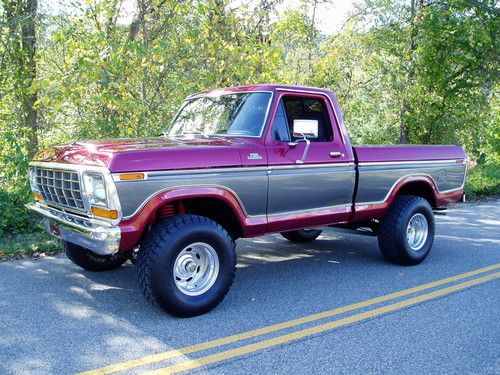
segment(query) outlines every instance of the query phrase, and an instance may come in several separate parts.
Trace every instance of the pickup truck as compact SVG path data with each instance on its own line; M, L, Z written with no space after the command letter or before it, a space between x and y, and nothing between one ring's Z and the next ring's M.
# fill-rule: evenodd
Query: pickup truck
M129 259L136 264L140 288L146 299L176 316L194 316L210 311L223 300L233 282L236 261L235 242L238 238L261 236L270 233L280 233L287 240L298 243L313 241L322 233L321 227L332 226L367 232L377 236L381 253L388 261L403 265L416 265L424 260L432 247L435 231L434 212L463 199L467 157L461 146L352 146L335 95L325 89L278 85L255 85L220 89L190 96L184 102L163 135L149 138L81 141L40 151L30 164L30 181L35 201L27 206L43 216L48 230L61 238L67 257L86 270L101 271L117 268Z

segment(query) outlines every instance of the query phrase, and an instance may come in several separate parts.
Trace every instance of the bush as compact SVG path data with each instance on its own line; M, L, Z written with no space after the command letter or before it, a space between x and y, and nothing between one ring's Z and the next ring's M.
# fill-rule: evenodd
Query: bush
M474 199L483 196L500 195L500 166L496 163L489 163L480 165L479 165L469 171L467 178L466 189L466 196L471 199Z
M27 210L24 206L27 200L26 194L21 192L9 192L3 189L0 189L0 238L4 235L11 235L26 231L32 228L33 224L29 214Z
M31 214L24 205L32 199L27 183L27 179L22 177L14 178L0 184L0 260L43 254L47 255L60 251L59 239L48 234L41 225L39 218Z

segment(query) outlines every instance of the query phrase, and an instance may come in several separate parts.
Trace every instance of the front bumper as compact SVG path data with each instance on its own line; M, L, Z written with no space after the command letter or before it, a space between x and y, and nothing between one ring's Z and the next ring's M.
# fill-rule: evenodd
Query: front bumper
M119 249L121 237L121 231L119 227L108 225L99 221L63 212L41 204L32 203L25 206L29 209L41 215L45 218L45 222L48 232L61 238L66 241L83 247L99 255L114 255Z

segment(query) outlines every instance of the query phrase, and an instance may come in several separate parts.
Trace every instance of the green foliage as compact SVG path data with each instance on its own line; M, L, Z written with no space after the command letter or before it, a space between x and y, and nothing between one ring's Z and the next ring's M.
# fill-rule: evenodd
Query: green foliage
M26 153L21 144L14 136L11 132L5 132L2 138L2 142L4 146L0 152L0 163L3 167L0 173L0 238L5 234L19 233L31 229L33 224L29 214L24 206L31 196L29 188L27 167L28 163L28 159Z
M29 215L24 207L26 201L26 197L16 192L12 192L10 193L0 189L0 212L2 213L0 216L0 239L3 235L14 234L26 231L32 229L33 223Z
M280 60L276 73L276 78L280 82L288 84L309 84L311 79L316 73L311 69L317 54L317 39L320 33L313 27L311 30L311 21L305 13L299 9L286 11L283 18L274 24L270 38L273 47L275 48Z
M468 176L466 186L466 196L470 199L475 199L483 196L500 195L500 164L486 164L484 165L478 166L471 171Z
M493 63L499 47L496 37L500 30L498 18L479 9L472 10L461 2L447 2L437 2L433 7L426 7L422 12L417 48L415 52L416 75L414 89L411 97L412 115L407 117L409 125L412 130L412 138L419 143L441 143L464 144L470 153L477 155L484 140L484 130L478 131L478 126L484 126L492 113L490 93L494 87L497 68Z

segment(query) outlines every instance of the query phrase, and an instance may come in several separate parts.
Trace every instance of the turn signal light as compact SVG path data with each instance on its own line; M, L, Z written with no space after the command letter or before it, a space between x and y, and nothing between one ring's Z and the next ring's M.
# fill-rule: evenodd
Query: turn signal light
M43 201L43 196L42 198L41 194L35 192L34 194L33 192L36 201L41 201L39 202Z
M145 177L144 173L128 173L124 174L120 174L120 180L143 180Z
M114 210L109 210L104 208L92 206L91 211L94 216L103 217L103 218L112 219L117 219L118 217L118 211Z

